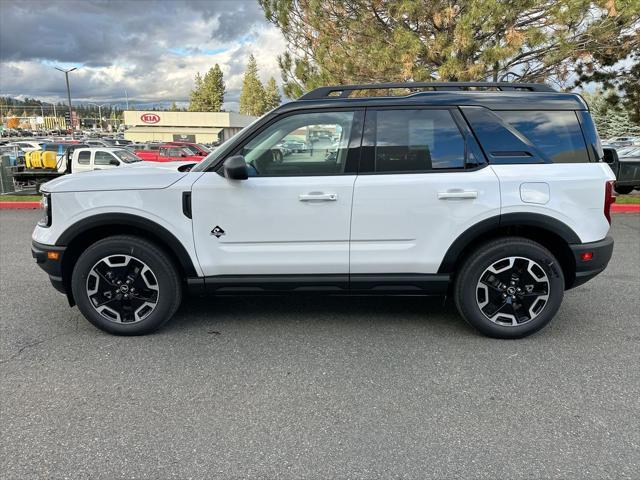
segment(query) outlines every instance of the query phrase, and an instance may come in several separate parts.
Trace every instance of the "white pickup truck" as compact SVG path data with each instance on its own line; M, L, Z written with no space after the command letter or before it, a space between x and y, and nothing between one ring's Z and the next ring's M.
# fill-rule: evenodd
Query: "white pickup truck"
M94 147L92 148L79 148L74 150L71 159L71 173L76 173L97 170L110 169L137 163L143 160L130 151L123 148Z

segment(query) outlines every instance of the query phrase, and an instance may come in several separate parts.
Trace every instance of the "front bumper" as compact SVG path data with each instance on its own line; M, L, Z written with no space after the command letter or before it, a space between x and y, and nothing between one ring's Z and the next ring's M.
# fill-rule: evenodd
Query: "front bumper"
M33 258L35 258L38 265L47 273L54 288L62 293L66 293L66 291L62 275L62 263L66 247L47 245L41 244L33 240L31 249ZM51 258L49 254L50 252L54 252L58 254L56 259Z
M614 244L614 240L610 235L601 240L596 242L569 245L573 254L576 267L575 279L569 287L570 289L583 284L603 271L610 261L612 255ZM581 256L586 253L591 253L592 257L589 261L584 261Z

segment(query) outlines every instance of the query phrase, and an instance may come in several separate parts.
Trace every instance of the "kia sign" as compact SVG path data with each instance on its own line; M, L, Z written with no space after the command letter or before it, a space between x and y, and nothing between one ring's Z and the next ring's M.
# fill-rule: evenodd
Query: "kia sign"
M156 114L150 113L146 113L140 116L140 118L143 123L152 124L158 123L160 120L160 116Z

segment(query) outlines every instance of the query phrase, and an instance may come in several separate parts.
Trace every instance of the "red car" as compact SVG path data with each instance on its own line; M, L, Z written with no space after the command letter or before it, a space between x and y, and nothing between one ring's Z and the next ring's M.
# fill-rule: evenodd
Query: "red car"
M172 161L185 161L198 162L202 160L204 156L198 155L193 155L190 150L178 145L168 144L162 144L158 150L136 150L135 154L145 161L169 162Z
M200 144L191 142L179 141L173 141L166 144L180 146L189 150L190 150L193 155L203 156L201 157L207 156L210 152L210 150Z

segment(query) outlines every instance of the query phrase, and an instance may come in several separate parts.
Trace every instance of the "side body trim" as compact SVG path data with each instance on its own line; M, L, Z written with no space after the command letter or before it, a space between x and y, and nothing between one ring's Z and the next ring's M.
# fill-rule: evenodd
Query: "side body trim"
M445 295L449 285L450 275L446 274L359 274L355 275L341 274L327 274L323 275L223 275L187 279L187 285L191 293L198 294L214 294L231 295L313 293L338 295L342 294L399 295Z

